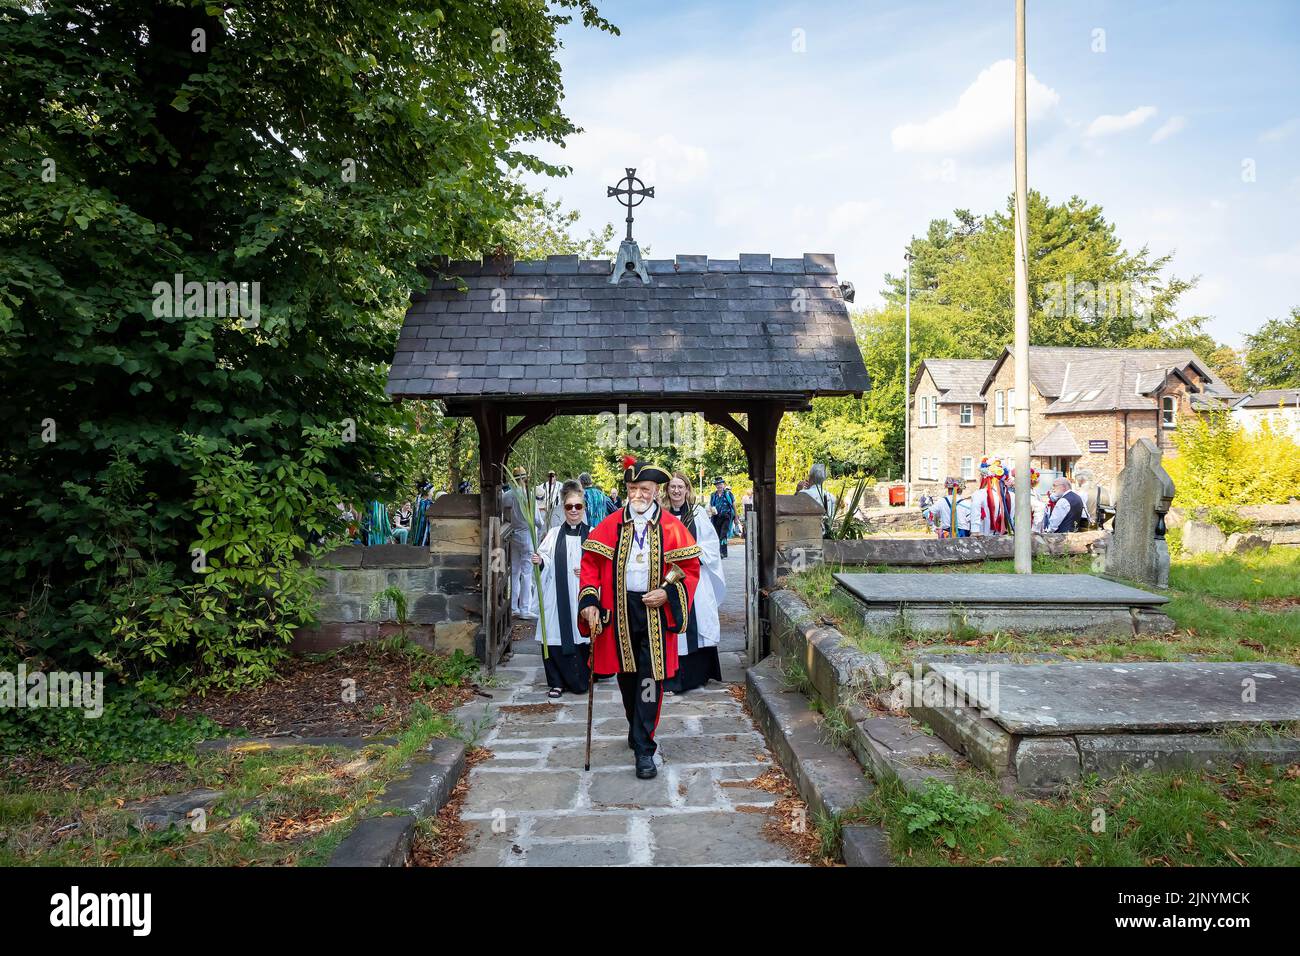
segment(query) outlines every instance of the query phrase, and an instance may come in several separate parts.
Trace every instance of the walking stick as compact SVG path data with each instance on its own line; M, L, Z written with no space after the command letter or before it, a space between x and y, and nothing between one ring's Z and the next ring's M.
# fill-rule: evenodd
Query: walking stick
M599 635L601 627L598 622L593 629L592 640L590 645L589 674L588 709L586 735L586 745L584 771L590 771L591 759L591 748L594 704L594 686L595 682L594 674L595 638Z

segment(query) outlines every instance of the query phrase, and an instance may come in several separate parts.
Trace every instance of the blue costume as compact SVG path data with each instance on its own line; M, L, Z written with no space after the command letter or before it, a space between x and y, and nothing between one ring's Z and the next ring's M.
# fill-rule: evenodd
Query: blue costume
M735 506L734 497L730 491L725 489L720 492L715 490L710 497L710 507L714 509L714 513L711 517L711 522L718 536L720 547L720 554L722 558L727 557L727 546L728 540L731 535L732 525L735 515Z

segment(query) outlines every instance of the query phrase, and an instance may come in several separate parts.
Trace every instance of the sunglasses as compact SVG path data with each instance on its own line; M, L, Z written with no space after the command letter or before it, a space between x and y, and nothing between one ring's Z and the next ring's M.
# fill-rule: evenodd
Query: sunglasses
M563 508L567 511L577 511L585 509L585 505L581 503L575 503L573 504L565 504Z

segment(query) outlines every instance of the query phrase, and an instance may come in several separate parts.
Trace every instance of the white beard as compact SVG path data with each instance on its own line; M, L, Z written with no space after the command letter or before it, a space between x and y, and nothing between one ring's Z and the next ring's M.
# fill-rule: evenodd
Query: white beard
M648 502L632 502L629 504L634 515L644 515L649 509L652 503Z

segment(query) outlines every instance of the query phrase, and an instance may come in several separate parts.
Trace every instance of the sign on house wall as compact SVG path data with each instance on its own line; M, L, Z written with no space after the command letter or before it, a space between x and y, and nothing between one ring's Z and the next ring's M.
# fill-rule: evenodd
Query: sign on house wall
M1108 440L1089 440L1088 444L1089 452L1095 454L1107 454L1109 449L1109 444Z

